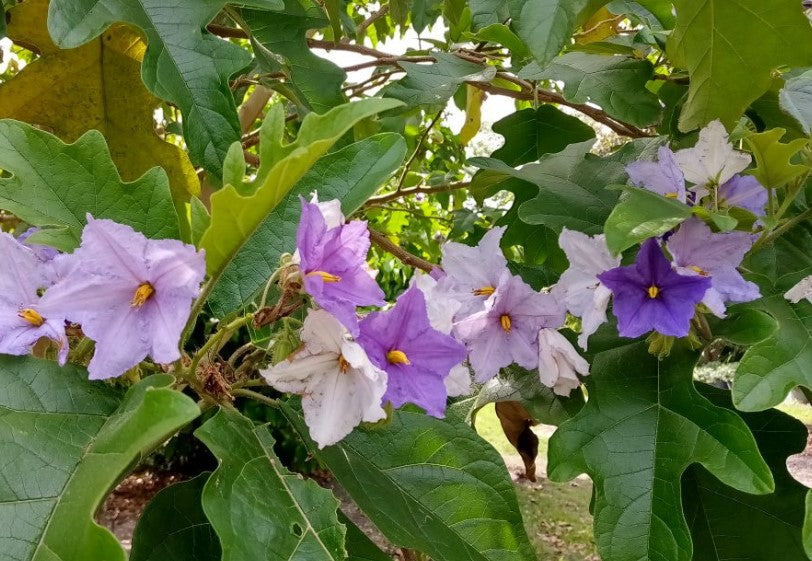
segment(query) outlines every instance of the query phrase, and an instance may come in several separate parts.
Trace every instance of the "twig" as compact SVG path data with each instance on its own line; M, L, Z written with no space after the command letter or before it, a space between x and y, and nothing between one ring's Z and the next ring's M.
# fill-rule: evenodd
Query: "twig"
M417 157L419 153L423 143L431 130L438 121L442 115L443 111L441 109L432 120L419 139L412 154L404 166L403 171L400 176L397 184L395 192L401 192L410 167Z
M401 212L415 216L420 218L453 224L453 220L436 216L431 216L413 209L408 208L376 204L369 204L364 206L365 209L376 209L387 210L393 212Z
M244 30L215 24L210 24L206 27L209 32L224 38L235 38L248 39L248 34Z
M410 253L390 240L382 233L376 230L369 228L371 242L381 249L393 255L405 264L422 270L426 272L430 272L438 266Z
M241 388L231 390L234 396L239 396L249 398L263 403L269 406L276 408L280 407L280 401L276 399L268 397L260 393L250 390Z
M384 17L389 11L389 6L390 5L386 4L378 10L369 15L367 18L356 27L356 36L360 42L365 33L369 26L382 17Z
M242 133L246 133L250 127L259 116L263 109L270 99L273 93L272 90L260 85L258 85L247 99L242 105L239 110L239 117Z
M448 192L455 190L467 188L471 185L471 181L465 181L431 186L421 186L385 194L370 198L367 202L365 206L370 206L391 201L416 194L432 194Z

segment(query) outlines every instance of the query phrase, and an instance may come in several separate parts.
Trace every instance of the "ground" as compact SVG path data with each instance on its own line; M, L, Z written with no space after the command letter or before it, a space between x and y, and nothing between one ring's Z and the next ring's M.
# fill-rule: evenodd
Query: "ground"
M503 434L491 404L478 413L476 423L478 432L500 452L517 487L517 494L528 534L540 558L546 561L599 561L592 537L592 521L588 508L592 490L591 481L584 475L569 483L553 483L546 479L546 463L547 441L555 428L546 426L539 426L534 428L540 439L537 482L533 483L523 477L524 468L521 460ZM125 479L109 497L97 520L116 534L127 549L138 517L145 506L160 489L176 481L176 476L146 471L141 471ZM400 552L394 549L344 493L328 480L321 483L333 488L342 503L342 510L397 560L404 559ZM812 486L812 437L805 452L788 459L788 467L794 476L808 486ZM790 403L779 407L812 427L812 407L804 404Z

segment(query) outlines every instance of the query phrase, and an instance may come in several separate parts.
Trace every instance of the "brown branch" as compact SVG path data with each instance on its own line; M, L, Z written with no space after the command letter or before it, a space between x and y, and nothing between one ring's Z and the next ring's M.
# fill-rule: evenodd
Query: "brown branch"
M215 24L210 24L206 27L209 32L224 38L236 38L247 39L249 36L244 30Z
M451 183L438 185L412 188L385 194L370 198L364 206L372 206L377 205L401 198L417 194L432 194L449 192L455 190L467 188L472 184L470 181Z
M273 94L272 90L260 85L256 87L252 93L239 109L239 118L241 126L241 130L243 134L247 132L250 127L259 116Z
M370 228L369 231L371 241L374 245L398 258L402 262L407 265L420 269L426 272L430 272L438 266L408 252L390 240L382 233L376 230Z
M390 5L386 4L378 10L369 15L366 19L357 26L356 31L356 36L360 42L368 27L380 18L385 16L389 11L389 6Z

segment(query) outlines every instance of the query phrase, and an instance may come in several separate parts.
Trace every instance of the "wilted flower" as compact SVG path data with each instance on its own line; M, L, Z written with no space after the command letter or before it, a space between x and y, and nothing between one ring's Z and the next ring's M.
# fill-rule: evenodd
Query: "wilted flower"
M725 128L719 120L715 120L699 131L699 139L694 147L676 151L675 158L687 181L694 183L694 189L700 198L706 187L710 185L722 185L749 165L751 158L749 154L735 150L728 140L728 134Z
M812 275L811 275L804 278L795 285L784 294L784 297L792 303L797 303L804 298L812 304Z
M505 227L497 227L487 232L476 247L448 241L442 248L442 265L446 276L440 280L440 289L462 304L456 318L458 320L484 308L485 301L493 294L502 275L507 269L507 262L500 248L500 240L506 229Z
M613 292L613 311L618 320L618 330L622 337L637 337L652 330L668 336L682 337L688 335L690 328L690 321L695 312L695 308L711 285L710 279L702 276L685 276L674 271L662 252L658 240L651 238L642 243L635 265L614 268L597 276Z
M495 293L487 300L484 310L476 313L457 323L453 332L467 345L471 363L477 382L484 382L494 377L500 369L514 362L527 369L534 369L538 364L538 332L543 327L560 327L564 320L564 308L553 295L536 292L519 277L505 272L497 285Z
M573 389L578 388L580 384L577 374L584 376L589 375L589 364L576 350L568 340L556 329L545 328L539 331L539 362L538 369L540 380L544 385L552 388L555 394L565 396L569 395Z
M630 180L633 184L669 198L673 198L686 204L686 197L685 180L677 162L673 151L667 146L661 146L658 150L658 162L634 162L625 167Z
M743 232L714 233L702 220L692 217L681 225L678 231L669 238L667 247L673 258L678 272L684 275L697 275L711 278L711 286L705 294L702 301L716 316L725 317L725 302L745 302L755 300L761 296L757 284L745 280L737 269L746 253L753 244L753 235Z
M765 214L765 208L768 201L768 194L766 188L760 184L754 176L737 174L720 186L718 192L718 203L720 207L737 207L745 209L749 211L757 217L763 217Z
M387 374L373 365L360 345L350 339L349 334L339 321L324 310L310 310L302 328L301 337L304 348L278 364L261 372L267 382L279 391L301 394L305 421L310 430L310 435L320 448L336 443L347 435L362 421L374 422L385 418L386 414L380 403L387 387Z
M465 347L452 337L434 329L429 320L425 299L421 291L412 287L399 297L394 307L387 311L371 313L360 322L360 335L358 340L374 364L388 373L388 386L383 399L392 402L393 406L398 407L408 402L421 406L432 416L440 417L444 415L447 394L444 381L453 367L465 360Z
M44 337L57 342L59 362L63 364L66 360L68 351L68 342L64 328L65 314L60 310L43 306L39 292L51 284L50 272L31 249L22 245L9 234L0 231L0 353L15 355L27 355L37 341Z
M570 262L570 266L561 276L557 284L553 287L552 292L566 307L571 314L581 318L581 333L578 338L578 345L586 350L588 338L606 321L606 311L612 292L599 281L598 274L618 266L620 262L620 257L613 257L609 251L603 234L592 237L577 231L572 231L564 228L559 237L559 244Z
M169 363L181 358L178 346L180 335L188 319L192 302L198 295L205 272L204 255L193 247L176 240L151 240L127 226L108 220L95 220L88 214L88 223L83 232L81 246L73 253L74 265L66 277L47 290L42 302L44 308L59 310L71 321L81 323L83 332L96 342L95 353L89 365L90 379L100 379L118 376L148 356L160 363Z
M384 305L384 294L366 268L366 258L370 245L369 234L366 221L355 221L329 228L325 218L317 204L307 202L301 198L302 214L297 233L297 247L300 259L300 266L305 289L320 306L335 316L355 337L358 333L356 306Z

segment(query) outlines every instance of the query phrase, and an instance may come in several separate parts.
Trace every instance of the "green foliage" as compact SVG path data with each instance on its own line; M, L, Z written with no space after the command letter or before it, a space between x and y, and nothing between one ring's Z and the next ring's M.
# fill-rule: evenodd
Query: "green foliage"
M669 357L661 361L648 353L646 342L624 343L613 336L602 339L599 333L590 340L592 376L586 378L590 398L586 405L573 419L562 424L550 440L548 475L553 481L566 481L585 471L595 484L594 517L595 540L605 561L629 561L643 558L687 561L692 558L692 541L681 506L680 479L690 464L699 463L725 484L744 492L762 494L774 491L773 477L760 455L750 430L735 413L712 404L695 391L691 375L697 356L676 346Z
M700 127L718 117L729 129L749 105L770 87L772 71L783 65L800 66L812 65L812 29L799 3L794 0L776 0L768 4L758 0L740 0L733 2L714 0L675 0L677 18L676 27L668 39L667 52L675 66L686 68L691 79L687 100L679 118L679 130L689 131Z
M340 522L346 526L346 539L347 561L391 561L391 557L382 551L348 518L339 510L338 517Z
M299 196L308 198L313 191L317 192L321 200L336 198L342 200L342 211L347 215L356 210L402 162L406 151L405 143L401 137L392 133L383 133L350 145L323 157L306 173L261 222L250 235L225 269L210 298L209 302L215 315L222 317L248 304L278 266L281 254L295 251L295 238L300 210Z
M516 499L509 476L499 455L469 427L458 423L454 424L419 413L397 411L387 426L357 430L336 445L319 450L310 442L309 447L331 470L339 483L394 545L423 551L436 561L533 560L532 549L522 527ZM305 440L309 441L306 428L300 415L288 406L284 406L285 413Z
M110 490L129 467L179 428L196 418L200 411L192 400L169 387L172 377L164 375L150 377L133 386L126 395L102 385L88 383L86 370L72 366L60 367L55 362L32 358L2 356L0 363L0 456L15 459L3 466L3 486L0 490L0 523L5 529L0 538L0 549L7 558L23 561L67 560L100 561L125 561L126 556L117 539L110 532L94 523L93 516Z
M324 560L339 561L345 559L344 530L336 516L338 502L329 491L322 489L313 481L304 481L299 475L289 472L280 462L273 450L275 442L266 426L258 426L238 412L231 409L222 409L195 433L219 459L220 465L208 481L202 495L203 508L221 541L224 561L252 561L265 558L270 550L280 559Z
M624 189L626 194L613 209L608 217L604 226L607 244L611 252L617 254L649 238L661 235L675 227L691 216L691 208L682 202L664 197L648 190L626 186Z
M727 317L723 320L713 319L711 325L713 335L724 339L736 345L751 345L759 343L773 335L779 327L775 318L767 313L744 304L736 307L729 308Z
M808 135L812 134L812 69L800 75L788 79L779 94L779 100L781 108L793 117L801 126L803 131Z
M133 536L133 546L129 561L163 561L169 559L173 561L221 561L220 543L202 508L201 497L205 485L209 478L209 473L203 473L188 481L174 484L159 492L147 506L139 520Z
M790 163L792 159L807 143L807 139L796 139L788 143L781 143L780 140L786 132L784 128L776 128L761 133L753 134L745 138L754 156L757 164L752 173L764 187L773 189L782 186L800 175L808 172L807 166Z
M520 72L520 77L537 80L551 79L564 81L563 95L568 101L579 103L592 102L600 106L611 116L620 120L640 126L650 125L658 119L661 111L660 103L655 95L646 89L646 84L652 77L654 68L651 62L623 56L606 56L581 52L570 52L554 59L549 65L543 68L533 62Z
M131 184L122 181L111 159L103 136L97 131L89 131L72 144L66 144L50 134L23 123L11 120L0 120L0 168L10 173L12 177L0 177L0 205L32 225L49 228L39 240L62 250L71 250L78 245L88 212L95 218L105 218L129 225L151 238L180 238L179 224L166 173L161 168L153 168Z
M139 27L146 34L148 45L142 68L142 77L147 87L158 97L179 107L184 115L183 129L192 162L219 176L222 163L229 146L241 136L233 95L228 88L228 78L250 62L250 56L242 49L202 30L225 4L225 0L199 0L193 4L180 0L169 2L154 0L115 0L105 3L105 10L98 10L96 0L54 0L50 3L48 26L55 43L62 48L77 47L95 38L115 22L123 22ZM283 8L281 0L241 0L241 5L276 10Z
M543 68L555 57L568 42L571 34L575 29L577 20L584 10L591 4L590 0L507 0L513 25L518 35L528 46L539 66Z

